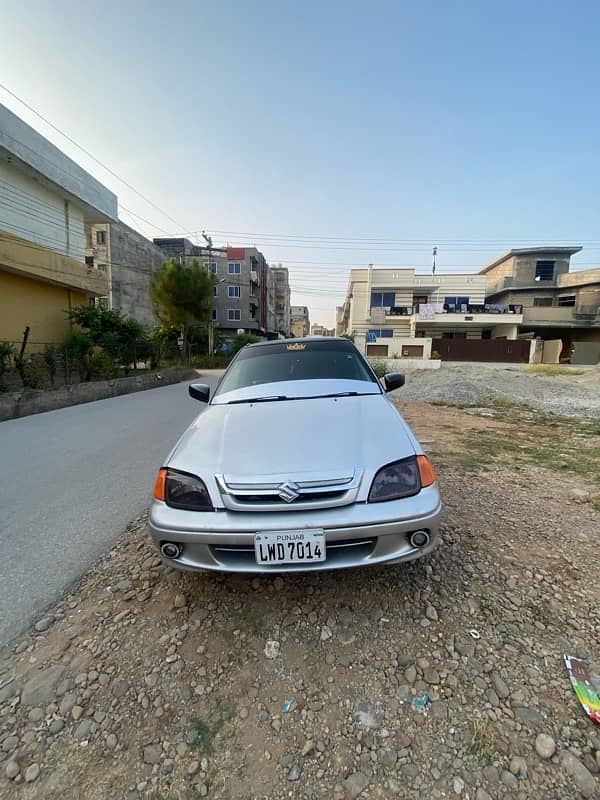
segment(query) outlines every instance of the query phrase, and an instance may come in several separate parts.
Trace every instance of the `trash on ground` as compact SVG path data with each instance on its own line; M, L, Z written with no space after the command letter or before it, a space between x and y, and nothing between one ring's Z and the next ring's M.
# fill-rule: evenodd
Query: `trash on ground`
M291 709L295 702L295 697L291 697L287 699L283 702L282 709L282 713L288 713Z
M586 663L580 659L565 655L564 660L574 690L581 704L589 718L598 725L600 725L600 698L592 685L590 673L589 669Z
M280 646L280 642L276 640L267 640L265 645L264 652L266 658L271 659L275 659L279 656Z
M430 698L428 694L425 693L416 697L411 700L411 706L418 710L424 711L428 706L430 702Z
M481 634L475 629L470 629L469 631L469 635L475 640L479 640L481 638Z

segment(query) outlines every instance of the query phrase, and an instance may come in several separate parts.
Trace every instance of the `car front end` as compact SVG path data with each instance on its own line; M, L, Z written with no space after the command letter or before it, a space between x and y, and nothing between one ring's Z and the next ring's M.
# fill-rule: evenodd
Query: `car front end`
M429 553L437 543L442 504L433 468L405 421L384 394L365 361L357 379L344 359L334 381L320 376L239 386L223 381L207 408L186 431L158 473L149 520L150 533L165 562L178 569L247 573L326 570L408 561ZM304 346L319 358L325 353L327 369L334 371L336 354L363 359L349 342L334 340L337 344L309 342ZM259 352L289 352L290 344L251 346ZM191 395L205 399L205 388L190 388ZM264 366L260 360L249 363L254 376ZM302 363L296 350L292 366ZM272 361L265 361L268 370L273 371Z

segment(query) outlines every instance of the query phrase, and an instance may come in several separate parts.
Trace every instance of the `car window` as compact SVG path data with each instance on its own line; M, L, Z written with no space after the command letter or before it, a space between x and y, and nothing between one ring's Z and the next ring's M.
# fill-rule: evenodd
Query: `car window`
M351 342L278 343L247 348L240 352L226 373L216 394L220 394L255 385L275 382L325 379L362 381L372 383L377 381Z

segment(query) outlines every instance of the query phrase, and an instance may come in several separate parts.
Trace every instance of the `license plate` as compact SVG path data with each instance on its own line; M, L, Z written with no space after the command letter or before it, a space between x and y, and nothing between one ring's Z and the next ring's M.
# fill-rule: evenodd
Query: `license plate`
M311 563L325 561L325 541L324 530L297 530L279 531L257 534L254 539L256 563L263 564Z

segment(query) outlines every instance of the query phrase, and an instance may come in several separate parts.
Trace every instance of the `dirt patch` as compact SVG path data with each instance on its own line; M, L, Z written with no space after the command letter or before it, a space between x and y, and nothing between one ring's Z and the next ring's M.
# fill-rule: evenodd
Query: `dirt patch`
M578 798L600 788L600 734L578 705L561 662L565 651L586 658L598 673L600 626L597 543L600 515L590 500L598 490L597 433L560 420L556 429L494 409L482 413L414 404L402 409L438 466L446 510L441 545L428 559L399 567L263 578L176 574L162 567L145 536L145 519L136 520L117 547L49 615L48 629L19 638L0 665L0 797L51 800L67 797L176 799L207 796L232 800L255 798L477 798ZM545 452L554 443L564 453L587 451L585 475L569 457L567 465L534 455L535 447ZM536 738L541 732L551 737L557 753L548 759L537 754ZM268 639L280 644L275 659L264 655Z

